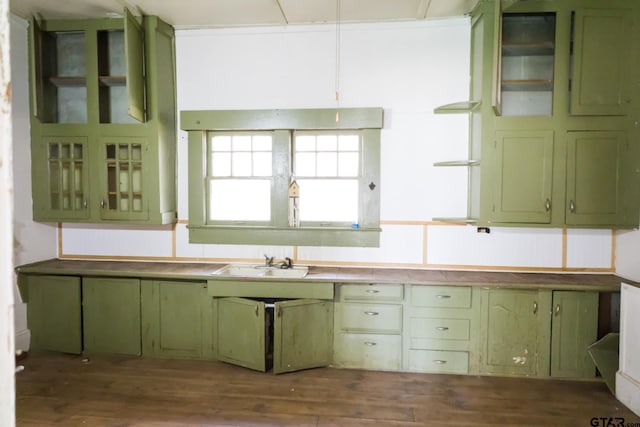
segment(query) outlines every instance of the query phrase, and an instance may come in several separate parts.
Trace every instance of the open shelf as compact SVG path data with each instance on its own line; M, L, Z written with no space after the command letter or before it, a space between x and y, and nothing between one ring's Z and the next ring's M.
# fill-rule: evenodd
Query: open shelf
M554 55L554 41L528 42L517 42L503 41L502 48L502 56L549 56Z
M99 82L101 86L114 87L126 86L126 76L100 76L99 78Z
M435 114L451 114L468 113L477 110L481 105L481 101L462 101L437 107L433 110Z
M455 167L462 166L466 167L471 166L475 166L480 165L480 160L460 160L458 161L449 161L437 162L433 164L433 166L440 167Z
M86 86L86 77L82 76L75 76L71 77L67 76L52 76L48 78L50 82L57 87L81 87Z
M478 219L477 218L455 217L434 217L431 221L437 222L458 223L470 224L474 224L477 223Z

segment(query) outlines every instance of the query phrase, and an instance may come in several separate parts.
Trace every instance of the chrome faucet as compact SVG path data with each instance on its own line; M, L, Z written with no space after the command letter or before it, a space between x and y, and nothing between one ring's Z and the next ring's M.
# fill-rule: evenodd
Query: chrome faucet
M265 267L268 268L274 267L275 268L285 269L289 269L293 268L293 262L291 258L287 257L284 260L280 261L278 266L274 266L275 257L270 257L266 254L264 255L265 259Z
M265 260L265 267L271 267L273 263L274 259L274 257L269 257L268 255L264 254Z

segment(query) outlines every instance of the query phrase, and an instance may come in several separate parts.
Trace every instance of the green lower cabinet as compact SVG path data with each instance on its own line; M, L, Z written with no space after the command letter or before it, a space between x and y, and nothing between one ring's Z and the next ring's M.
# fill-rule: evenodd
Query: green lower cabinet
M598 292L560 291L553 291L553 309L551 329L551 376L555 377L576 378L587 378L595 376L595 366L587 351L588 346L597 341L598 317L598 308L599 296Z
M273 357L273 373L282 373L323 366L328 366L332 362L333 322L333 301L306 300L291 300L274 303L274 334Z
M401 369L402 361L402 356L401 335L397 334L378 334L356 333L342 333L336 333L334 343L334 356L333 365L340 368L365 369L391 371L397 371Z
M81 278L76 276L19 275L18 281L23 301L27 303L27 325L30 330L31 336L30 348L37 350L46 350L77 354L82 352L81 280Z
M141 287L142 355L147 356L174 358L213 359L213 299L207 293L207 282L199 282L154 280L142 280Z
M140 288L140 279L124 278L83 278L82 283L84 352L88 354L99 353L109 353L135 355L141 355L141 320L140 305L141 301Z
M469 353L464 351L432 350L411 349L408 355L408 370L412 371L438 373L469 374Z
M527 376L544 376L548 373L549 355L549 330L550 292L531 290L497 289L491 289L482 291L481 300L481 339L482 347L479 354L480 361L479 365L480 373L489 374L522 375Z
M328 365L331 363L333 331L333 301L311 300L299 300L277 301L273 303L245 298L229 297L215 299L215 346L216 356L218 360L261 371L266 371L272 367L274 374Z

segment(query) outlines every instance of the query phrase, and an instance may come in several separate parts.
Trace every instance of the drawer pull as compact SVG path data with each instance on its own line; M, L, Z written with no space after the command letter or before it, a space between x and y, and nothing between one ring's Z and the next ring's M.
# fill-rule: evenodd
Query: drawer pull
M450 329L447 327L440 326L435 328L437 329L435 330L442 331L446 331Z
M375 294L381 292L378 290L373 289L370 289L366 290L366 293L371 294Z
M436 359L438 360L434 360L434 363L442 365L442 364L446 364L448 362L445 360L440 360Z
M379 315L379 312L371 311L365 311L364 313L369 316L375 316Z
M367 346L376 346L377 344L378 343L374 342L367 341L363 343Z
M435 298L440 299L450 299L451 297L450 295L440 294L435 296L437 297Z

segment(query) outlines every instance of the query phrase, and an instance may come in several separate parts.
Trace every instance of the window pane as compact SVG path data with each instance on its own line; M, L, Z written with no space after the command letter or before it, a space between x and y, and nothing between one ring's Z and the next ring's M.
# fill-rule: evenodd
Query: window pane
M316 176L316 164L315 162L316 158L315 153L297 153L295 157L295 176Z
M272 139L270 135L255 135L253 138L253 151L272 151Z
M359 151L359 135L339 135L339 142L338 149L341 151Z
M211 154L210 175L215 176L231 176L231 153L227 152L215 152Z
M227 135L217 135L212 138L212 145L211 149L214 151L231 151L231 136Z
M272 159L271 152L254 152L253 157L253 176L271 176L272 172Z
M337 176L337 152L319 152L317 155L317 176Z
M315 179L311 180L299 179L297 181L300 187L300 215L301 221L352 222L358 219L358 181L355 179L337 179L329 180Z
M209 219L221 221L269 221L271 208L270 204L271 194L271 184L270 180L245 180L228 179L224 180L210 180L209 198L210 202L209 209Z
M251 135L233 135L232 146L233 151L251 151Z
M345 177L357 177L359 174L359 154L356 152L338 152L338 176Z
M317 140L317 151L337 151L337 135L318 135Z
M252 156L250 152L234 152L232 159L232 176L251 176L252 169L252 165L251 160Z
M316 147L315 142L315 136L311 135L298 135L295 139L295 145L296 151L315 151Z

